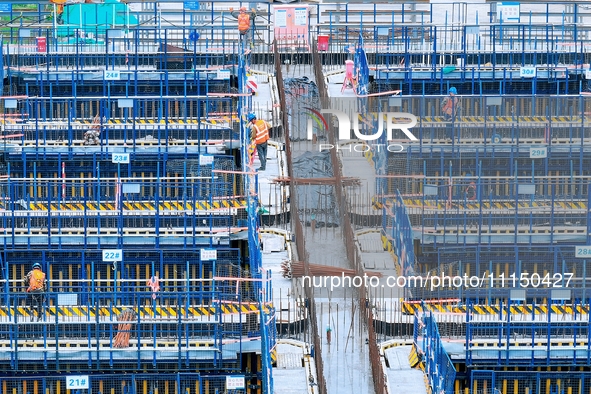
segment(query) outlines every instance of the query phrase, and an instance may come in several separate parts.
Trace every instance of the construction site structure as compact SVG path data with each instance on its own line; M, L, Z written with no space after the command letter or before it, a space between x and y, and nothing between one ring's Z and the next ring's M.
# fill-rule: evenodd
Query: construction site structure
M84 3L7 4L1 16L11 18L4 26L2 49L3 90L0 180L2 253L0 259L1 301L0 340L3 351L0 391L36 393L90 390L94 392L229 393L273 393L270 370L275 356L276 334L274 308L270 296L270 274L262 268L258 232L261 219L257 185L242 164L242 145L248 134L242 114L252 104L244 93L251 57L225 29L225 21L204 20L204 9L213 10L213 2L189 16L158 3L127 4L118 2ZM40 317L33 309L22 280L33 264L39 262L49 281ZM205 33L192 26L204 23L220 50L212 50ZM275 209L266 218L280 216Z
M313 64L320 97L332 100L331 107L366 114L360 132L369 135L380 128L385 112L408 113L416 117L411 140L398 127L390 140L385 133L375 142L394 149L374 149L375 144L356 139L373 170L372 211L356 212L344 203L331 213L345 215L341 226L374 223L400 277L427 281L421 286L404 286L400 309L389 315L382 295L369 291L361 293L376 392L384 393L387 362L381 362L376 333L394 337L405 327L412 327L410 365L423 369L431 393L588 393L591 389L589 362L591 351L587 264L591 254L588 92L589 7L583 3L505 3L435 5L424 2L393 4L322 3L290 6L259 3L250 40L242 40L230 10L243 4L218 2L152 3L59 3L7 4L0 9L5 20L0 56L3 75L0 204L1 229L0 302L1 391L41 393L91 389L97 392L272 393L277 330L270 280L261 258L261 223L294 223L305 210L292 212L283 180L277 182L277 192L262 196L260 177L249 164L249 135L244 116L251 109L290 129L289 141L307 140L308 111L287 105L281 72L297 65ZM40 322L32 309L21 280L34 263L40 263L50 282ZM248 81L260 66L277 66L258 75L277 85L280 109L258 106ZM455 86L463 108L455 119L445 122L439 102ZM333 122L318 122L312 130L316 142L338 145ZM323 333L310 318L316 314L309 296L300 303L316 342ZM308 81L291 94L313 96ZM274 129L277 152L288 139ZM338 194L340 199L356 184L345 182ZM396 122L408 126L407 117L397 115Z

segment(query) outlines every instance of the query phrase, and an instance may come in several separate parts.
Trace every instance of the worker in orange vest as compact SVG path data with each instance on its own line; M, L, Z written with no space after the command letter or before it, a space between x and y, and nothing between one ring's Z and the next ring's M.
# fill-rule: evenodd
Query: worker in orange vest
M250 15L246 13L246 8L241 6L240 11L240 12L237 18L238 20L238 29L241 35L242 36L243 36L247 33L250 28L251 23L250 16Z
M42 319L42 315L45 293L47 289L46 274L42 271L40 263L35 263L27 275L23 280L25 285L27 287L26 291L29 295L31 301L29 304L36 313L38 322ZM31 319L33 319L32 315Z
M230 11L233 17L236 17L238 21L238 28L241 39L245 36L251 28L251 22L255 19L256 15L256 11L254 9L248 13L246 7L241 7L238 12L233 11L233 8L230 8Z
M256 145L257 153L261 164L257 171L266 171L267 149L267 143L269 139L269 134L270 124L263 120L258 120L255 114L251 112L247 117L251 131L251 140L253 140Z

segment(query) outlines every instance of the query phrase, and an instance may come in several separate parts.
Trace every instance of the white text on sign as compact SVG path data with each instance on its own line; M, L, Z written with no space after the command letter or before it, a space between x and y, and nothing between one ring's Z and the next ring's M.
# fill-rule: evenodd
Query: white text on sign
M128 164L130 161L130 154L128 153L113 153L112 156L112 163L119 164Z
M71 390L89 389L90 388L89 381L89 376L87 375L72 375L70 376L66 376L66 389Z
M585 258L590 259L591 257L591 245L586 245L588 246L576 246L575 249L575 257L578 258Z
M547 147L531 147L530 150L530 158L546 158L547 156Z
M120 80L121 78L121 74L119 70L104 70L104 80Z
M217 250L215 249L201 249L200 253L201 259L201 261L204 261L217 260Z
M103 262L115 262L122 261L122 257L123 255L122 250L116 249L112 249L114 250L103 250L102 253L102 258Z
M226 376L226 390L230 390L245 389L245 377L243 376Z
M525 78L532 78L536 77L536 67L521 67L520 70L520 77Z

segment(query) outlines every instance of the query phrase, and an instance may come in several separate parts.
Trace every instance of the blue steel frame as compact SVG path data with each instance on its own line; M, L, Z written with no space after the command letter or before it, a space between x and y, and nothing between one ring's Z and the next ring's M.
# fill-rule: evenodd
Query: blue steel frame
M243 346L225 345L223 340L240 336L246 337L254 335L241 320L246 320L246 314L240 312L241 306L248 303L233 295L229 285L205 292L183 292L167 291L153 300L151 292L136 292L133 296L135 304L122 303L126 300L116 294L93 295L86 304L78 303L75 307L59 304L65 292L46 292L47 305L44 309L46 314L39 325L31 313L23 312L28 308L23 306L27 297L22 292L12 296L10 304L3 308L3 313L7 313L9 321L0 323L0 338L9 343L4 352L3 362L9 361L12 371L26 370L41 357L44 370L59 372L66 365L77 372L99 371L106 367L120 371L134 365L138 370L145 366L155 368L161 365L177 365L179 370L190 368L197 364L204 370L221 368L240 372L242 365L240 355ZM132 339L130 347L119 349L115 345L115 335L122 330L117 316L124 310L133 310L135 317L129 330ZM223 323L223 301L236 302L238 315L234 324ZM196 343L205 343L213 348L209 351L190 351ZM201 316L192 316L192 308L206 308L209 314ZM37 349L33 352L22 345L34 337ZM192 297L211 300L201 305L189 303ZM81 344L79 352L73 353L69 344ZM80 315L63 318L77 311ZM102 346L95 346L98 340Z
M333 11L329 4L317 5L316 35L330 36L329 53L342 53L352 39L360 33L374 38L368 47L373 49L373 58L378 69L374 78L380 90L400 89L406 94L430 94L447 91L449 82L455 84L461 93L482 94L518 94L528 91L534 94L573 94L588 88L582 77L584 73L585 46L589 43L583 36L584 27L568 22L568 15L577 18L584 3L574 3L572 14L565 8L560 22L556 20L555 10L545 7L545 22L532 21L532 15L522 12L521 21L508 24L493 20L494 10L489 14L487 27L479 25L477 10L475 26L457 21L448 21L452 16L447 8L443 16L440 11L442 6L453 7L472 6L458 3L448 4L427 5L428 10L417 10L417 4L400 4L396 11L385 11L375 4L373 9L361 9L355 4L343 4ZM538 65L537 74L532 78L523 78L518 66ZM552 71L548 65L559 67L566 62L574 67ZM486 44L483 35L488 35L490 42ZM325 17L329 19L328 23L321 23ZM355 15L355 21L350 20L350 15ZM444 22L434 20L443 18Z
M497 321L481 321L474 319L471 312L472 304L468 303L466 311L466 353L465 362L467 366L473 367L530 366L569 366L588 365L591 361L591 313L587 317L577 314L578 309L576 304L572 306L574 314L569 316L567 320L560 319L558 313L554 314L554 309L564 307L564 301L555 301L549 300L547 304L548 311L545 320L537 318L536 303L531 304L531 314L514 313L511 306L523 304L523 301L513 301L509 299L506 306L501 305ZM477 347L473 345L481 340L492 341L492 346Z
M250 269L252 277L260 279L263 277L262 258L260 243L260 222L258 192L258 176L255 169L250 164L250 158L249 147L252 142L246 116L252 108L252 97L246 93L250 90L246 87L247 77L247 71L250 67L250 44L247 38L243 38L240 42L238 76L240 97L239 102L239 112L242 147L241 153L244 187L247 200L248 244ZM258 298L260 311L259 315L261 334L261 346L263 394L273 393L273 385L271 352L275 345L275 324L274 311L265 312L263 306L264 300L272 296L267 286L262 286L258 281L253 284L258 294ZM252 38L254 36L254 27Z
M562 371L551 372L519 371L473 370L470 374L470 379L471 383L470 388L471 392L479 392L485 388L491 393L495 394L505 392L517 391L521 392L527 388L530 393L543 393L547 392L559 394L575 393L587 393L591 388L591 373L586 371L570 371L566 373Z
M172 373L145 373L113 374L89 374L87 382L78 381L78 384L88 384L88 389L70 390L75 394L86 392L101 392L101 387L103 393L112 392L127 394L146 392L151 393L159 392L165 394L172 394L189 393L193 394L226 393L226 375L218 375L205 371L198 373L186 373L182 372ZM50 391L65 392L67 386L67 376L60 374L45 374L37 376L18 377L10 376L1 376L4 387L10 392L15 391L33 393L44 393ZM237 389L227 393L236 394L247 393L246 389ZM237 373L233 376L239 377L244 375Z
M433 393L453 393L456 374L455 368L443 346L435 318L431 312L428 314L424 313L421 317L415 315L414 325L415 329L414 338L414 342L416 349L422 350L423 358L425 365L425 370Z
M238 215L213 211L235 194L244 196L249 229L249 275L235 274L229 280L217 276L210 291L166 288L166 295L158 296L178 305L176 327L177 346L171 346L172 357L159 357L159 350L148 354L141 349L127 349L130 360L140 365L143 361L174 363L180 369L199 359L184 350L190 338L209 337L219 344L223 338L261 336L263 392L272 393L271 355L276 339L274 311L269 305L271 294L269 273L263 275L258 234L259 223L256 176L245 175L244 191L235 190L235 169L227 164L229 157L216 155L211 165L198 165L197 177L188 167L187 160L198 160L200 154L209 153L205 145L215 140L225 141L227 150L243 147L242 156L247 158L248 135L242 121L239 134L232 130L233 95L211 98L205 93L230 90L230 81L216 79L212 72L204 70L215 65L235 70L238 75L240 92L245 93L244 84L249 63L243 47L236 53L207 54L214 51L205 33L202 42L189 41L181 35L196 32L191 29L163 29L163 48L153 59L138 52L138 34L131 40L110 37L105 30L105 44L98 62L108 68L124 68L122 80L105 83L101 72L95 74L101 82L94 85L77 73L66 74L60 88L48 75L54 70L41 59L58 60L60 50L69 48L46 30L49 54L32 53L15 59L9 51L4 51L10 62L32 62L28 66L46 66L33 70L30 81L19 84L27 95L32 88L40 88L46 99L18 96L18 108L3 111L15 121L11 125L18 136L4 142L7 180L2 184L7 209L3 219L8 227L18 228L15 217L25 218L29 238L25 244L13 243L3 253L3 272L10 311L22 309L23 296L11 294L9 282L16 272L25 272L27 264L12 264L10 254L28 251L30 258L40 257L49 272L58 265L42 259L54 249L76 255L70 248L78 244L85 248L120 247L124 254L146 249L159 255L160 264L176 246L197 255L200 248L215 248L221 256L209 268L213 276L225 266L241 266L241 257L231 262L223 259L223 248L227 248L228 238L216 241L210 234L200 240L197 221L206 220L206 232L229 228ZM132 260L114 265L114 280L122 291L111 291L108 297L89 289L88 284L59 286L61 290L69 290L88 306L77 309L89 321L83 326L64 327L55 311L51 327L44 327L39 338L47 347L48 337L66 329L90 341L94 334L101 336L114 333L118 324L113 318L121 306L145 303L154 315L158 306L148 294L131 290L143 280L145 260L137 260L138 272L126 271ZM131 217L122 189L138 172L153 171L152 180L140 187L152 188L133 199L133 204L145 204L135 218L155 221L156 234L128 234ZM260 328L245 333L241 323L228 324L223 315L226 301L241 304L244 295L257 305ZM181 243L171 247L161 227L166 225L162 205L193 207L190 217L183 218ZM219 371L241 371L243 343L232 349L238 356L226 362L221 350L203 361ZM84 232L82 242L64 243L63 239L76 236L73 231L63 235L76 204L86 231L96 222L96 237ZM92 147L75 147L80 135L98 113L104 144ZM159 331L147 314L148 308L139 308L134 330L138 337ZM154 61L162 66L167 58L176 57L180 70L158 70L148 77L138 67L142 61ZM111 334L110 351L89 355L87 368L117 364ZM77 43L72 58L77 72L92 64L85 50L90 48ZM208 303L211 320L204 323L198 319L183 321L191 308ZM177 55L168 52L168 33L180 35L184 47L194 49ZM202 127L201 120L210 121L209 112L217 112L229 126ZM129 165L109 164L112 153L132 153ZM2 329L13 340L15 354L21 350L18 344L21 333L16 326ZM144 128L149 130L157 146L147 147L137 141ZM108 305L109 323L100 322L95 311L103 304ZM59 131L39 122L59 118L67 125ZM239 96L239 118L251 105L251 97ZM60 293L50 291L46 297L53 308L59 308ZM107 204L107 210L118 214L101 217L102 209L90 209L88 204ZM118 53L109 49L117 44L134 45L136 50ZM60 350L44 350L46 365L59 356ZM17 81L30 77L11 68L8 78ZM87 172L95 180L72 181L72 175ZM43 233L39 218L46 221L47 236L35 237L35 231ZM133 102L133 109L116 107L121 99ZM153 127L142 127L139 118L155 121ZM156 96L146 96L146 85L155 87ZM82 269L80 281L94 280ZM26 150L15 148L26 141L33 142ZM82 264L95 268L99 265L83 258ZM115 233L101 236L100 231L115 228ZM23 173L22 181L10 176L12 172ZM172 160L184 162L182 166L168 167ZM21 353L14 358L14 369L18 367ZM50 148L53 141L63 142L63 146ZM187 273L197 264L186 262ZM236 295L236 282L245 288ZM14 320L30 315L13 313ZM20 35L15 42L28 44ZM173 140L185 142L179 147L174 146ZM24 322L20 328L36 326ZM59 171L67 161L68 170ZM50 229L63 234L52 236ZM91 92L97 97L81 97ZM123 124L109 120L122 118ZM35 179L25 180L32 172ZM177 265L168 262L164 268ZM99 269L110 271L109 265ZM253 279L244 283L245 276Z

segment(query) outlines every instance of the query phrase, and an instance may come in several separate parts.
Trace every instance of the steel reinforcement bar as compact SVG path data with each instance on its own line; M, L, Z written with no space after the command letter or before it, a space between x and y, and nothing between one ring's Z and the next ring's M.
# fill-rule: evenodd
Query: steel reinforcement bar
M361 258L355 245L355 236L349 213L351 211L349 202L343 188L337 185L342 185L343 176L337 150L331 149L331 159L333 171L333 175L335 179L335 193L340 209L342 228L347 257L351 265L358 275L363 276L365 273ZM384 377L385 372L382 365L379 348L376 335L374 328L373 316L368 305L369 296L366 289L362 287L358 289L359 305L362 315L365 316L368 335L369 355L374 385L375 394L383 394L387 392L386 383ZM321 61L315 41L311 46L313 59L313 66L320 96L321 105L325 108L328 106L329 98ZM336 146L336 132L333 126L329 125L327 132L329 144Z
M305 295L309 312L310 331L315 334L312 337L314 348L318 350L314 354L315 365L317 374L317 382L320 394L327 394L326 382L324 372L321 348L321 338L318 330L316 306L314 294L314 289L308 283L304 288ZM290 139L290 126L286 101L281 59L276 45L274 45L275 66L277 86L279 92L280 102L282 112L281 117L283 122L285 134L285 149L288 166L288 175L292 179L292 151ZM301 218L298 212L297 194L294 188L298 185L294 182L290 182L290 189L291 215L296 241L296 249L299 260L304 262L305 275L309 275L309 258L306 251L304 231Z

